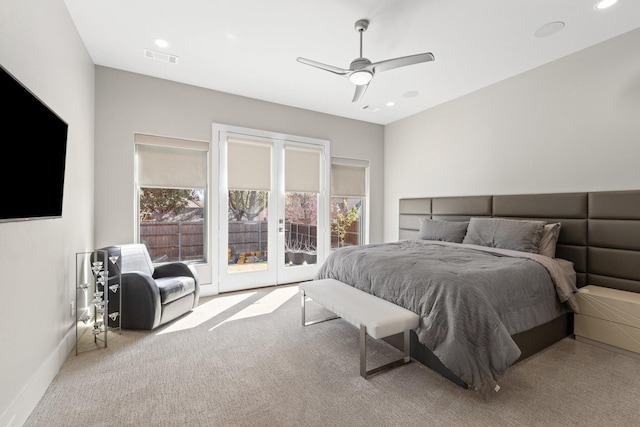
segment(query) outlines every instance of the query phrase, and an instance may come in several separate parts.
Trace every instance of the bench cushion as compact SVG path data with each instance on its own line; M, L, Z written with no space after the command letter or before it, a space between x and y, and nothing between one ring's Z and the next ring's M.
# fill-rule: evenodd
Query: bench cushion
M369 335L376 339L382 338L412 329L417 328L419 323L419 316L414 312L334 279L323 279L300 283L299 288L316 302L357 327L364 325Z

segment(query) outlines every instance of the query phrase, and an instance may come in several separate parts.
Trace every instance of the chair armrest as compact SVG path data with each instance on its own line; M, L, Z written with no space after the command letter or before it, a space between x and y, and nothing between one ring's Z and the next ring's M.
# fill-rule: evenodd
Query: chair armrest
M146 273L140 272L128 272L121 275L122 303L121 312L122 310L122 328L127 329L153 329L159 325L161 317L160 291L154 279Z
M172 277L185 276L194 278L197 287L199 283L197 273L194 267L188 263L182 262L169 262L171 263L162 264L154 267L154 271L153 278L155 279L163 277Z

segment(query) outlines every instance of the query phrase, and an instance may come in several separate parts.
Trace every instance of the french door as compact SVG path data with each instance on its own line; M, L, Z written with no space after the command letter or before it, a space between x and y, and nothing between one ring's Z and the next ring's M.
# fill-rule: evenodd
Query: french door
M273 134L266 132L226 127L217 134L219 145L219 209L218 216L219 292L224 292L268 286L312 279L329 250L328 199L326 192L328 179L329 157L327 141Z

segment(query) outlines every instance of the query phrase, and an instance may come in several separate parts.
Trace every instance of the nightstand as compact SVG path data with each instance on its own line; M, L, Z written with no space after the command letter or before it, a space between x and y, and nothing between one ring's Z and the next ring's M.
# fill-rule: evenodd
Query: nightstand
M577 340L597 345L635 357L640 359L640 293L629 292L598 286L590 285L579 289L577 294L578 310L575 315L574 332Z

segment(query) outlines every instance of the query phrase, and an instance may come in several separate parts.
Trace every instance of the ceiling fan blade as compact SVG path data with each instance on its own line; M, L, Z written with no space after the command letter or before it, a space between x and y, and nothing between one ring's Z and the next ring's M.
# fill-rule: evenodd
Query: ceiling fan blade
M352 102L356 102L360 100L363 96L367 89L369 84L365 84L363 85L357 85L356 88Z
M419 54L401 57L382 61L372 64L371 66L375 72L380 72L385 71L396 68L435 60L433 53L423 53Z
M297 61L303 64L309 65L318 68L340 75L347 75L351 71L345 69L325 64L315 61L300 57L298 56Z

